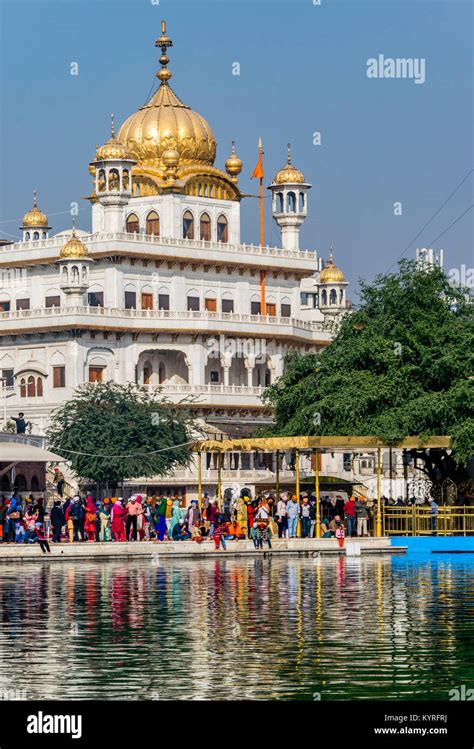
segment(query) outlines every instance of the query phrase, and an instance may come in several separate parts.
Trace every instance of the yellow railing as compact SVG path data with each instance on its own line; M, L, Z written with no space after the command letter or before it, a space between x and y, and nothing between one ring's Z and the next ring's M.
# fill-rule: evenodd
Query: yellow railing
M432 535L445 536L474 534L474 507L444 506L439 506L435 527L432 526L431 507L424 507L415 506L411 507L384 507L382 511L383 535L400 535L415 536Z

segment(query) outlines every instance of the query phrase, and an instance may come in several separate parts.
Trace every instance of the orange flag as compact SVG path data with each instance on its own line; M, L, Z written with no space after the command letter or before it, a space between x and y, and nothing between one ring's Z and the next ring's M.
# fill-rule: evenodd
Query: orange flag
M260 179L264 179L263 160L263 152L261 140L259 142L259 158L256 166L252 174L252 178Z

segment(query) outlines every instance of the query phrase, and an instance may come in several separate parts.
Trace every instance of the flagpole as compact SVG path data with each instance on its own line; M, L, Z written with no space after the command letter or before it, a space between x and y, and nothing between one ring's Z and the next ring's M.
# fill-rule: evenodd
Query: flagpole
M260 174L259 185L260 186L259 193L259 204L260 226L260 247L264 248L264 210L263 187L263 167ZM265 270L261 270L260 274L261 288L261 307L260 311L262 316L266 314L265 293L265 286L266 274ZM263 151L262 140L260 136L259 141L259 163L263 166Z

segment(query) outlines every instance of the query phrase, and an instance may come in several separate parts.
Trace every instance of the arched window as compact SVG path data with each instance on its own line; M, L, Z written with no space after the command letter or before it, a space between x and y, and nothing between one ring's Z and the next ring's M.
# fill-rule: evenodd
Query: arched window
M44 230L42 233L42 239L46 239L46 233Z
M35 382L35 380L33 376L29 376L27 380L27 397L35 397L36 393Z
M38 397L42 397L43 395L43 382L41 377L38 377L36 385L36 394Z
M127 217L126 222L126 233L139 233L139 221L137 215L132 213Z
M32 493L33 492L37 492L40 490L39 487L39 481L36 475L33 475L31 478L31 485L30 485Z
M109 172L108 183L108 187L109 191L119 191L119 173L117 169L111 169Z
M211 241L211 223L209 215L206 213L202 213L200 220L200 240Z
M26 232L25 235L25 240L28 241L30 240L30 232Z
M98 173L98 191L101 192L105 191L106 187L106 178L105 171L104 169L100 169Z
M304 193L300 192L299 195L299 210L302 211L304 210L305 200L305 198Z
M193 215L190 211L186 211L183 216L183 239L194 239L194 219Z
M146 361L144 364L143 369L143 385L147 385L151 383L152 370L152 366L150 362Z
M122 186L123 190L129 190L129 171L125 168L122 173Z
M20 382L20 397L24 398L25 397L27 392L26 389L26 382L25 378L22 378Z
M39 232L35 231L33 234L33 240L35 241L39 240Z
M17 474L15 478L14 487L18 492L23 492L27 491L27 485L25 476L22 474Z
M154 210L147 215L146 222L146 234L149 235L159 236L160 232L160 223L158 214Z
M166 376L165 370L165 366L163 362L160 362L158 372L158 376L159 384L163 384L165 380Z
M322 306L327 306L327 291L324 289L322 292Z
M344 294L343 289L340 289L339 299L339 303L342 304L343 300L343 296Z
M287 195L287 211L290 212L295 212L296 210L296 200L295 193L290 191Z
M329 300L330 305L336 305L337 303L337 294L335 289L331 289L330 293Z
M228 243L228 221L225 215L219 215L217 222L217 241L219 242Z
M282 213L283 213L284 210L284 206L283 193L279 192L276 197L277 197L277 212Z

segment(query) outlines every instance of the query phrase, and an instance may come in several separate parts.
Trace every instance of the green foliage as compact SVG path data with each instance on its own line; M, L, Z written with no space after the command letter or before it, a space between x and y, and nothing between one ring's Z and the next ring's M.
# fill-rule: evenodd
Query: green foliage
M277 422L272 433L280 435L375 435L393 444L409 435L450 435L458 461L466 463L474 451L474 383L472 378L474 366L474 305L467 300L464 292L452 287L443 272L437 268L428 272L417 269L415 262L401 261L398 273L378 276L372 284L362 282L358 309L344 317L336 338L321 354L300 355L294 352L289 355L284 376L265 392L266 401L274 410Z
M109 482L113 483L129 478L162 476L177 466L187 464L191 458L187 444L192 424L187 414L166 401L156 401L147 389L130 383L124 386L112 382L81 385L77 388L73 398L53 412L50 428L47 435L50 449L70 460L72 468L79 477L100 483ZM172 450L158 451L176 445L182 445Z

